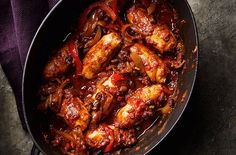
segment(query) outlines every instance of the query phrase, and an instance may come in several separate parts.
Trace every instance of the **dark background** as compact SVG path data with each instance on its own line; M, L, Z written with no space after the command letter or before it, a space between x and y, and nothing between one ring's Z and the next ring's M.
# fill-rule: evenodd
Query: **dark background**
M149 154L154 155L167 155L172 154L179 155L236 155L236 68L236 0L188 0L195 16L198 29L199 41L199 67L196 82L190 101L184 113L179 121L167 137ZM0 152L1 155L9 154L14 155L24 155L29 153L32 146L32 142L26 133L22 130L16 108L15 101L12 91L1 69L0 70Z

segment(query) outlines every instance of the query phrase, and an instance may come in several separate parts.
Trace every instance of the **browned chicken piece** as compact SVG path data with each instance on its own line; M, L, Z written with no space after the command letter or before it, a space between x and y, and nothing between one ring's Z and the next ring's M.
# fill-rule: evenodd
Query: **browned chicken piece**
M112 74L111 76L103 78L96 83L96 90L92 96L85 99L85 105L88 105L92 103L91 114L92 116L91 121L91 125L95 125L99 123L101 120L105 118L110 114L114 107L114 97L119 90L122 85L121 81L125 81L125 79L122 75L118 74Z
M97 43L88 51L83 60L83 67L82 74L85 78L90 79L94 78L97 73L101 71L102 67L108 62L116 50L119 46L121 42L121 37L116 33L112 32L112 33L106 35L102 37L102 39Z
M108 116L114 107L113 100L113 95L112 95L108 92L104 90L97 89L95 93L93 94L92 99L92 110L91 114L92 116L90 124L93 125L95 125L99 123L100 121Z
M98 127L98 128L91 130L88 131L85 135L86 143L90 148L97 149L103 149L103 152L107 152L111 150L113 150L121 146L129 147L130 146L134 144L137 140L136 136L135 131L134 129L129 129L125 130L114 127L116 126L103 124Z
M155 23L154 19L152 15L148 15L148 13L146 9L143 9L143 8L136 5L132 6L127 12L127 18L129 22L130 23L132 24L132 28L134 31L144 35L151 35L153 30L154 30L154 23Z
M140 67L142 64L140 64L140 61L143 63L145 71L151 80L152 82L156 82L163 83L166 81L166 76L169 71L164 62L155 54L150 50L143 45L141 44L137 44L137 43L130 48L131 53L131 57L135 63L137 67ZM134 55L137 58L135 59L134 60ZM142 68L139 69L142 70ZM139 58L140 60L139 62Z
M147 43L151 44L154 47L160 51L160 53L168 52L169 51L173 51L176 46L176 39L174 35L170 29L165 25L157 25L154 30L151 36L147 36L146 39Z
M171 51L175 48L176 44L176 40L174 35L168 27L169 26L163 25L155 25L154 22L153 16L148 14L147 10L135 5L133 7L129 9L127 13L127 17L128 21L132 24L132 28L134 31L147 36L146 39L147 43L151 44L152 45L162 53L163 53L167 51Z
M63 152L66 154L70 153L73 154L88 155L88 153L86 149L86 143L84 137L84 136L81 129L80 128L68 129L64 131L58 130L53 128L52 131L55 135L55 137L52 143L53 143L54 146L61 146Z
M163 88L160 84L156 84L158 85L146 86L147 87L137 89L133 94L129 95L130 96L126 101L127 104L123 107L120 110L117 115L115 119L115 125L119 127L120 128L128 128L138 124L142 121L154 115L155 112L160 100L164 94Z
M59 49L56 54L52 56L46 65L43 71L43 75L45 79L49 79L57 77L61 75L62 75L69 70L70 66L72 66L73 62L73 59L71 55L70 56L69 47L69 41L67 41L62 48Z
M89 123L91 117L88 111L83 104L83 102L77 97L73 97L75 98L64 99L64 100L61 107L60 113L56 114L62 117L65 121L71 128L79 127L83 130L82 131L86 129Z
M106 90L102 84L105 81L102 79L96 83L96 89L92 96L88 96L86 97L84 102L86 107L89 107L91 115L92 116L90 124L93 126L97 124L101 120L105 118L111 111L113 108L114 107L112 103L113 99L113 95Z

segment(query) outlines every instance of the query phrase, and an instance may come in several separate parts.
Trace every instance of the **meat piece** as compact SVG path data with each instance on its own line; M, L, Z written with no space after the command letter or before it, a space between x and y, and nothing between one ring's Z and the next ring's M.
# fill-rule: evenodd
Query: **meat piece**
M119 147L123 146L127 147L133 145L137 140L136 136L135 131L134 129L123 130L115 127L116 126L103 124L97 128L93 130L89 130L85 135L86 142L89 147L95 149L103 149L103 152L107 152L111 150L113 150Z
M70 42L69 41L65 43L63 47L58 50L56 54L52 56L46 65L43 71L43 75L45 79L49 79L58 77L58 76L62 75L69 70L73 63L73 59L71 55L70 56L69 47Z
M157 49L162 53L170 51L173 51L176 46L176 39L174 35L170 29L165 25L157 25L154 30L151 36L147 36L146 39L147 43L151 44L151 45Z
M104 90L99 89L98 88L92 97L92 101L93 106L91 116L92 114L91 124L94 125L95 125L100 122L100 121L108 116L114 107L113 100L113 95L112 95L108 92Z
M151 80L152 82L156 82L163 83L166 81L166 76L169 71L167 67L165 65L163 61L155 54L150 50L143 45L141 44L135 44L130 48L131 52L137 54L141 59L143 63L144 67L144 69L147 74ZM139 67L138 65L137 67Z
M64 100L61 107L60 113L57 114L62 117L68 125L73 128L78 127L79 127L83 130L85 130L87 127L89 123L90 119L90 115L88 111L84 106L82 101L79 98L75 97L74 98L66 99L64 99Z
M91 125L95 125L99 123L101 120L105 118L110 114L114 107L114 97L118 91L119 91L122 86L124 87L124 84L128 84L126 80L126 78L119 74L113 74L108 77L105 77L99 80L96 84L96 90L92 96L85 99L85 104L87 105L91 103L92 103L92 111L91 113L92 117L91 121Z
M159 104L159 97L160 97L164 94L162 86L160 84L156 84L158 85L146 86L147 87L137 89L136 91L127 98L126 102L127 104L123 107L120 110L117 115L115 119L115 125L119 127L120 128L128 128L138 124L142 121L154 115L156 109Z
M153 30L154 30L154 19L152 15L148 15L147 10L140 7L136 5L132 6L127 12L127 18L129 22L130 23L132 24L132 28L134 31L144 35L151 35Z
M144 9L138 6L134 5L134 6L130 8L127 12L127 17L128 21L132 24L132 29L136 32L137 32L146 36L146 42L152 45L162 53L169 51L172 51L176 45L176 40L174 35L170 29L165 25L155 25L154 22L152 15L148 15L147 10Z
M112 111L113 107L114 107L112 103L113 101L113 95L108 91L104 89L106 88L102 85L104 81L103 78L96 83L96 89L92 96L88 95L85 99L85 105L88 107L90 107L90 112L92 117L91 120L90 124L93 126L97 124L103 119Z
M101 71L102 67L109 61L113 54L119 46L121 42L121 40L120 36L116 33L112 32L112 33L106 35L102 37L102 39L97 43L88 51L83 60L83 67L82 74L85 78L90 79L94 78L97 73Z

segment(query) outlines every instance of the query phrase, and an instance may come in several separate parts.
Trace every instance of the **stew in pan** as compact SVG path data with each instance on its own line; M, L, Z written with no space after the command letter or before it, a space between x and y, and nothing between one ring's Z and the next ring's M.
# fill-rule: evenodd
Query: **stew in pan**
M90 154L100 152L109 152L132 146L138 141L139 136L144 133L158 116L163 115L168 116L174 108L178 93L177 85L179 72L183 70L185 65L184 52L185 54L185 47L181 38L181 28L185 22L178 15L174 7L164 0L136 0L127 2L122 0L101 0L90 5L80 16L77 27L74 31L69 34L61 46L53 51L44 68L42 75L42 83L38 93L38 104L37 109L45 119L42 119L41 126L42 135L47 143L59 148L63 153L72 155L79 154Z

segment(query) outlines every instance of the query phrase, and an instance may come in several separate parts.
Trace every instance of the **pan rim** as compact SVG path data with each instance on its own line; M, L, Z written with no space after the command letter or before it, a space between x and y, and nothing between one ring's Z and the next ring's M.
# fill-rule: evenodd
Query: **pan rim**
M184 106L179 114L175 119L173 123L167 131L159 141L154 145L147 150L144 154L145 155L146 155L156 147L157 147L158 144L162 142L162 140L166 138L176 125L179 120L183 114L183 113L185 110L191 97L193 89L194 89L194 87L196 80L197 73L199 62L198 64L199 56L198 58L199 52L199 44L198 31L195 18L191 8L187 0L184 0L185 4L186 3L189 13L190 13L193 24L194 32L196 40L196 43L195 48L197 48L196 56L195 60L196 62L195 72L194 70L194 75L191 87L189 91L189 94L187 98Z
M51 15L53 11L58 7L56 6L59 6L63 0L59 0L47 14L41 23L36 32L32 40L28 49L26 57L23 71L22 84L22 102L23 114L24 120L27 128L27 132L28 131L33 142L33 146L34 145L39 149L41 153L46 154L45 152L38 143L35 139L31 131L31 129L28 123L28 119L26 115L25 105L24 102L24 98L25 94L24 91L25 75L28 62L28 58L31 52L31 50L40 31L44 24Z

